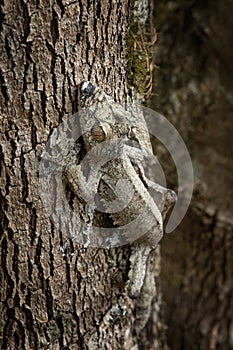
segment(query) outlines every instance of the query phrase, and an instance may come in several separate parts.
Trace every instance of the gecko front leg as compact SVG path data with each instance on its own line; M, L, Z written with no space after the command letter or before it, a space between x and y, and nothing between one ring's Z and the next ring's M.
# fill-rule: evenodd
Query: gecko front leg
M82 164L76 164L76 158L74 157L70 157L69 160L63 170L64 177L68 183L75 195L86 202L86 203L91 204L93 203L94 196L97 192L98 184L100 179L98 174L93 174L92 172L92 176L87 176L87 178L84 174L84 170Z

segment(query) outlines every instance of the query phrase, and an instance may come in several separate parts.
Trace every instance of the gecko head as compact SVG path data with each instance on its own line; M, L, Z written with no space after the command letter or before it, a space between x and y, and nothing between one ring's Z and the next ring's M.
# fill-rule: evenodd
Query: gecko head
M96 87L89 81L84 81L83 83L82 81L81 87L81 91L85 94L91 96L93 95Z

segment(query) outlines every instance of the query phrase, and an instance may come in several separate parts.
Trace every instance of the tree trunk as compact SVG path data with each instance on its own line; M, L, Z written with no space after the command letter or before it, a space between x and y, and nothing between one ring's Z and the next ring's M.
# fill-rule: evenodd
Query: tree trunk
M159 247L151 257L151 268L146 277L150 282L151 288L147 302L142 304L140 298L133 300L126 293L126 284L129 268L130 246L111 249L81 249L79 244L71 240L56 228L48 218L41 202L37 175L40 157L50 134L62 121L75 112L77 85L84 80L92 80L119 101L124 99L126 92L126 37L130 19L129 1L123 0L115 2L110 1L86 0L74 1L56 0L52 1L42 0L34 1L8 0L1 7L1 61L0 65L1 93L1 172L0 195L1 207L0 211L1 255L1 307L0 318L1 336L0 341L2 349L159 349L165 348L161 312L161 297L158 282L160 263ZM141 310L142 305L147 306L146 310Z

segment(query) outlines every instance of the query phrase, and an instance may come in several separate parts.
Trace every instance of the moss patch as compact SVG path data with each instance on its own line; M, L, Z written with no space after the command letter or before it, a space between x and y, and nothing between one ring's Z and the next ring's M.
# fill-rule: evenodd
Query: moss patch
M145 100L149 98L152 92L152 83L153 71L155 67L154 58L154 45L156 41L156 32L152 25L149 22L148 18L141 18L139 13L135 7L132 7L131 12L131 22L127 38L127 53L128 65L127 69L128 81L128 85L135 88L136 90L143 98Z

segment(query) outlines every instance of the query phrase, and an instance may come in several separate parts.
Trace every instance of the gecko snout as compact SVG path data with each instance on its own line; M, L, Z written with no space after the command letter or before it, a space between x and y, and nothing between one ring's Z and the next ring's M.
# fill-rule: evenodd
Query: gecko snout
M84 81L83 83L82 81L81 87L81 91L85 94L89 95L89 96L93 95L96 87L89 81Z

